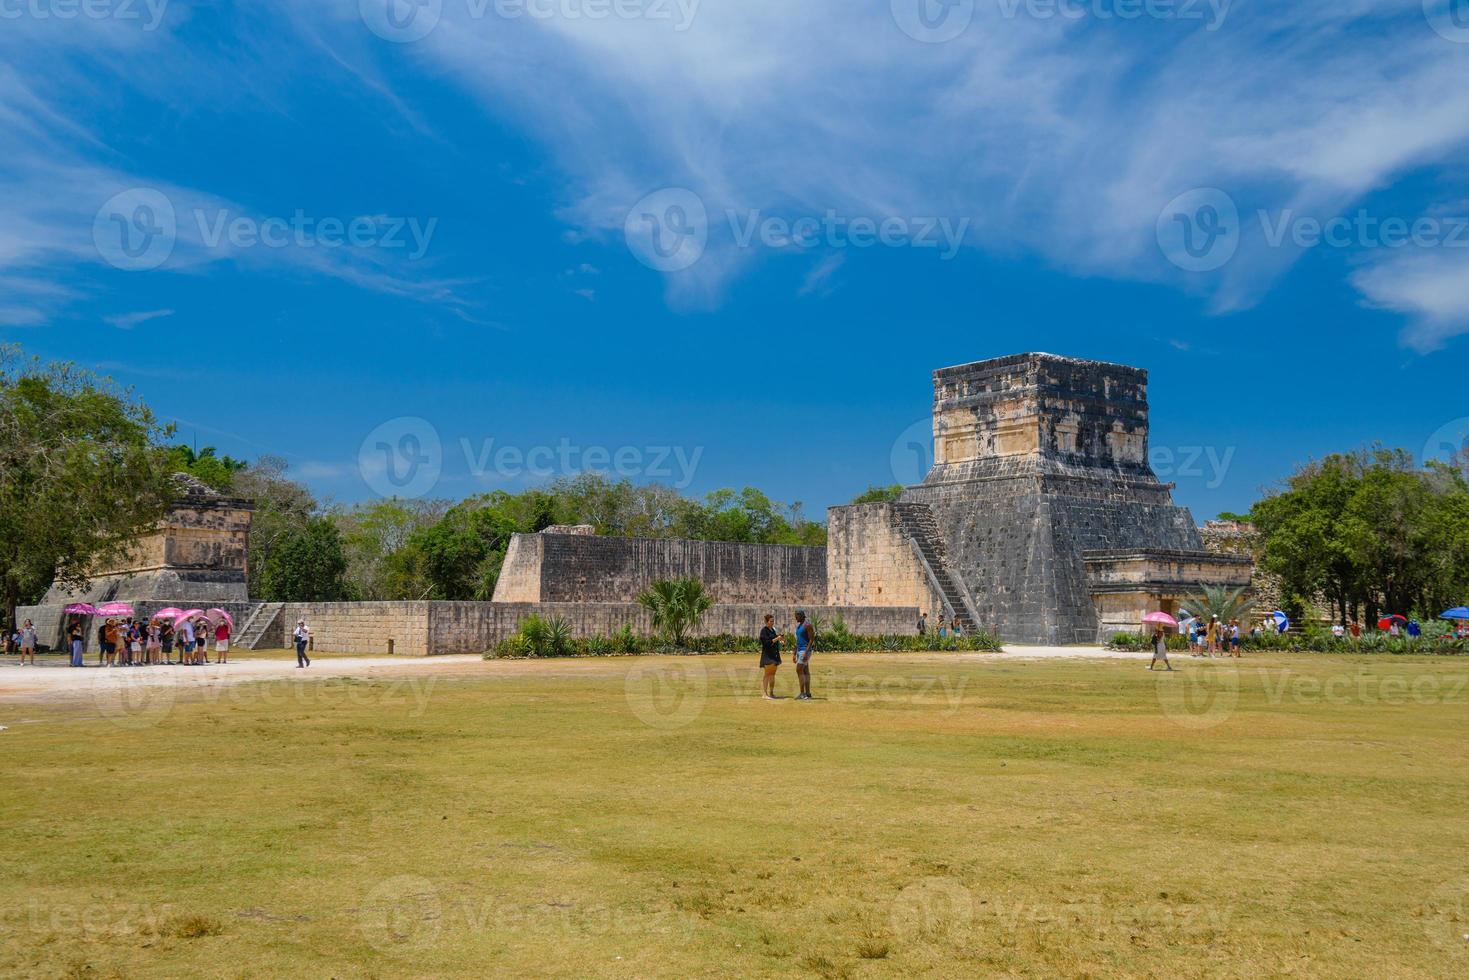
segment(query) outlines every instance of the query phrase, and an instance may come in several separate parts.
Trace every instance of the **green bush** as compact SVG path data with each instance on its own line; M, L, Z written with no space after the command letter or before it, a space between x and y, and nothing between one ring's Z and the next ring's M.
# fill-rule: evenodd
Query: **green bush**
M1105 647L1113 650L1137 652L1151 650L1152 633L1128 632L1114 632ZM1185 652L1189 649L1187 636L1175 633L1165 635L1166 648L1170 651Z
M759 653L757 636L727 634L686 638L685 646L675 646L665 638L638 636L628 625L609 636L599 635L583 639L571 638L569 624L558 618L548 620L532 615L521 622L516 633L499 642L482 656L486 659L522 659L544 657L586 657L676 654ZM817 630L816 652L902 652L939 651L962 652L998 652L1002 646L997 638L983 631L957 637L879 635L859 636L834 622L825 634Z
M1242 649L1246 651L1267 652L1300 652L1346 654L1432 655L1469 655L1469 641L1448 637L1395 637L1379 632L1367 633L1360 637L1337 637L1327 631L1311 629L1305 632L1280 634L1266 633L1243 637ZM1141 651L1149 648L1149 637L1133 632L1116 632L1106 644L1109 649L1124 651ZM1186 638L1177 635L1168 635L1169 650L1188 650Z

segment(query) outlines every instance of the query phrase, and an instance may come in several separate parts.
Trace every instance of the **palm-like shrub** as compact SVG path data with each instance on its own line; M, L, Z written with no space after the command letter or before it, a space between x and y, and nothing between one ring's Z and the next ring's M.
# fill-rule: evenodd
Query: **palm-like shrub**
M1211 586L1200 583L1200 592L1186 600L1183 605L1190 613L1206 622L1213 617L1217 617L1223 624L1235 620L1247 623L1256 606L1255 600L1245 598L1246 587L1231 590L1223 586Z
M650 587L638 596L638 602L651 612L653 627L665 636L674 646L685 647L688 635L692 632L705 612L713 605L713 599L707 594L701 581L695 578L672 579L652 582Z
M571 652L574 644L569 623L563 617L543 618L538 615L532 615L519 622L517 633L511 637L506 646L506 655L534 657L565 656Z

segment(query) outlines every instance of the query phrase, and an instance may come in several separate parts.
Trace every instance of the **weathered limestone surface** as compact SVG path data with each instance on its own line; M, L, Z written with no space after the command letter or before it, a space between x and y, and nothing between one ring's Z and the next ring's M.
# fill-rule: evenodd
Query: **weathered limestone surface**
M224 496L195 479L181 475L176 478L180 493L167 515L154 530L140 536L128 553L116 564L96 570L86 589L72 592L54 584L40 604L51 605L84 602L130 601L160 599L177 600L187 606L247 601L246 583L248 540L254 502Z
M828 513L827 582L828 600L836 604L856 606L900 606L918 608L937 619L937 610L943 609L943 600L934 590L891 503L872 503L831 508Z
M819 547L751 544L673 539L628 538L545 532L513 535L494 595L495 602L624 602L632 599L656 579L698 577L718 603L754 602L823 604L826 600L826 549Z

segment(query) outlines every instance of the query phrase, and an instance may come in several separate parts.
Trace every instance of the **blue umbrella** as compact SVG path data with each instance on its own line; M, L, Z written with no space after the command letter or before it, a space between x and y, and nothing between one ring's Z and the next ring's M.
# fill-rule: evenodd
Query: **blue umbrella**
M1289 619L1283 611L1277 610L1271 614L1275 621L1278 633L1283 633L1287 631L1289 624Z
M1448 609L1439 616L1443 619L1460 620L1469 619L1469 607L1463 606Z

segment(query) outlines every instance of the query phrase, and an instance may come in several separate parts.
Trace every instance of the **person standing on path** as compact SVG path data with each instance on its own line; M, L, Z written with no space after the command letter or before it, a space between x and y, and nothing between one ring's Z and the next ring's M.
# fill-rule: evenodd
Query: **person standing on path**
M84 667L84 629L79 619L73 619L68 628L68 643L70 655L70 667Z
M782 637L774 628L774 616L768 613L764 618L764 624L758 636L761 650L760 665L762 669L762 696L768 700L775 700L774 687L777 670L781 663L780 648Z
M215 629L216 651L216 663L223 664L228 662L228 654L231 631L228 621L222 618Z
M310 631L306 624L304 619L299 619L292 633L298 661L297 668L309 667L311 662L306 653L307 647L310 636Z
M814 650L815 637L814 630L806 618L805 611L798 610L795 614L796 621L795 634L795 662L800 691L795 700L812 700L810 689L810 658Z
M31 620L27 618L22 625L20 631L19 651L20 655L20 664L25 665L28 657L31 665L36 666L35 658L37 642L37 633Z
M920 637L926 636L927 630L927 613L921 613L917 621L917 632Z
M178 638L181 645L181 663L185 665L194 665L195 634L192 622L186 618L180 621Z

